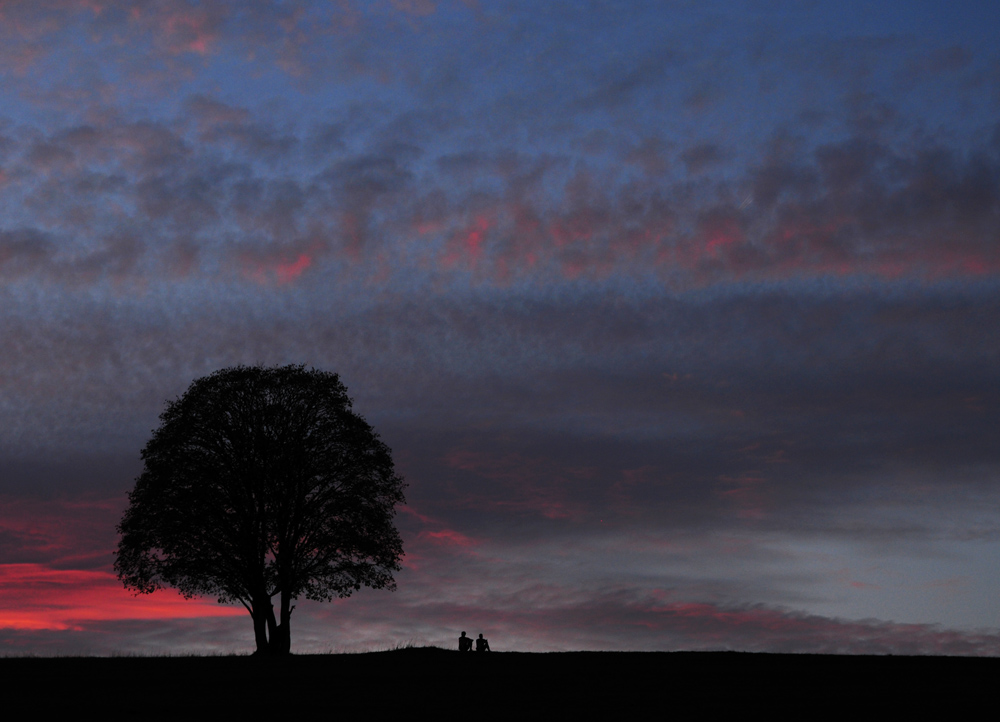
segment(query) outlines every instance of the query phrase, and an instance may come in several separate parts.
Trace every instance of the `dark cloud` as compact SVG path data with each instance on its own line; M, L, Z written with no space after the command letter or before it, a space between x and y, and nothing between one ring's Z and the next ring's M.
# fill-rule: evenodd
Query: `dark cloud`
M15 276L35 272L46 265L49 261L53 250L53 244L46 235L31 229L7 231L0 234L0 271L9 276Z
M621 106L633 99L634 93L663 82L672 70L681 65L682 59L678 53L672 50L662 50L637 61L634 65L627 67L606 67L601 74L604 78L597 80L595 89L577 100L575 104L578 109L584 111L604 110Z
M973 56L969 50L959 45L954 45L946 47L935 49L928 53L922 53L917 57L911 59L903 76L904 80L912 81L931 75L956 73L966 68L971 64Z

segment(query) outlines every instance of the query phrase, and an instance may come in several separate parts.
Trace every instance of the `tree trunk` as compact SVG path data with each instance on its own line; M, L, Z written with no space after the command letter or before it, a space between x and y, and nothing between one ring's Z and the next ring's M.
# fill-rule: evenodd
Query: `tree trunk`
M272 656L277 654L276 640L277 640L279 633L274 611L273 605L269 605L268 611L267 622L268 635L269 639L268 644L267 653Z
M257 655L266 655L270 654L270 644L268 638L268 623L269 617L273 620L273 609L269 597L263 595L254 599L251 614L253 620Z
M275 615L274 607L269 597L265 595L255 599L251 615L253 620L256 645L256 650L255 654L263 656L284 656L290 654L290 615L293 608L288 597L282 593L279 624Z
M288 655L290 652L290 616L292 609L289 596L282 590L281 596L280 615L281 621L271 639L271 653L278 656Z

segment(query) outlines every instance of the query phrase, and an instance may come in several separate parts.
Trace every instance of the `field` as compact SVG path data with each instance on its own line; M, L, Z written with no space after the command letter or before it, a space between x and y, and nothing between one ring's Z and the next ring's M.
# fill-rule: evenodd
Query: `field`
M752 709L795 717L833 711L841 714L866 714L873 711L969 713L990 702L1000 668L1000 659L985 658L797 655L667 652L459 653L434 647L358 654L296 655L283 660L231 657L0 658L0 669L9 700L31 700L31 711L55 710L77 714L85 711L152 718L183 716L205 717L236 713L272 714L287 717L321 714L327 717L412 714L425 711L450 717L554 714L590 717L596 712L618 714L698 714L708 712L744 713Z

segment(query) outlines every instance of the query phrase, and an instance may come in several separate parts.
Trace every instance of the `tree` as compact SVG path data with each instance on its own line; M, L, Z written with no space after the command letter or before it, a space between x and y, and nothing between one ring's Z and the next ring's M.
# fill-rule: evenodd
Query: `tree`
M398 571L403 545L393 522L396 504L404 503L402 478L395 473L390 450L362 417L352 412L346 390L336 374L295 366L274 367L236 366L196 380L180 398L168 403L157 428L141 453L144 465L118 528L120 536L114 567L125 587L144 594L169 585L186 596L212 595L221 603L241 602L252 616L258 654L287 654L290 649L289 620L297 597L323 601L346 597L363 586L394 589L393 571ZM271 598L280 594L280 610L277 620Z

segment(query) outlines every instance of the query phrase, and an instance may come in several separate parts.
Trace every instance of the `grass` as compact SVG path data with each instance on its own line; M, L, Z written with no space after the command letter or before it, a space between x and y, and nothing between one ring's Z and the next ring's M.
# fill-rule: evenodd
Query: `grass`
M741 713L754 709L801 714L820 705L846 714L861 708L894 712L947 710L952 717L963 717L962 707L991 702L1000 667L1000 659L944 657L897 657L667 652L585 652L462 654L408 640L375 651L332 654L296 655L283 660L257 660L244 653L194 655L117 652L108 657L0 657L0 677L15 696L32 700L33 711L58 710L72 714L88 708L129 710L151 718L290 715L370 715L374 709L385 715L413 716L415 709L450 710L467 703L479 712L590 717L600 710L616 716L644 714L644 710L669 707L673 714Z

